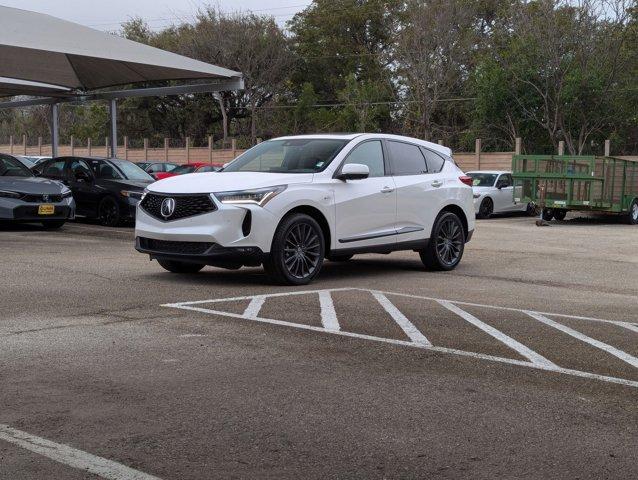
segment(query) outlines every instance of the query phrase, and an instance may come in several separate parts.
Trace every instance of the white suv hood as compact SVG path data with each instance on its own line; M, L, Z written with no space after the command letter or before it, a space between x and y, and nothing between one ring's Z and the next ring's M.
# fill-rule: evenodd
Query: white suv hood
M273 186L303 183L311 183L314 174L293 174L246 172L211 172L209 173L196 173L170 177L151 184L147 189L152 192L173 194L182 193L209 193L253 189Z

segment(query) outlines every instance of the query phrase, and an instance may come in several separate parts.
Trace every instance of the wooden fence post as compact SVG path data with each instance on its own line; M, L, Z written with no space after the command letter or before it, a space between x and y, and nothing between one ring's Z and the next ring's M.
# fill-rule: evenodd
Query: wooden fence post
M123 142L124 156L125 160L128 160L128 136L124 136L123 138Z
M42 138L40 135L38 138L38 155L42 156Z
M564 150L565 146L564 141L559 141L558 148L558 155L564 155Z
M236 139L234 138L232 138L231 142L232 158L233 160L236 156Z
M212 153L213 147L213 137L214 136L210 135L208 137L208 149L209 163L213 164L212 163L213 157L213 151Z
M87 154L88 156L92 156L92 141L90 137L88 137L87 140Z
M10 135L9 138L10 150L10 154L13 154L14 152L14 139L13 135Z
M26 155L27 153L27 138L26 134L23 134L22 138L23 148L23 154Z
M437 143L439 144L437 145L442 145L444 144L442 139L439 139Z
M146 162L148 159L148 150L149 142L148 138L144 138L143 140L144 158Z
M520 155L522 150L522 141L521 137L516 137L515 140L515 152L513 152L517 155Z
M190 163L190 138L187 136L185 139L185 149L186 159L186 163Z
M104 157L108 157L109 155L109 137L105 137L105 152Z
M611 156L611 149L610 140L608 139L606 139L604 145L604 156L608 157Z
M72 134L70 137L70 151L71 156L74 156L75 152L74 137Z
M478 138L475 141L475 159L477 167L476 167L479 171L481 168L481 140L482 139Z
M169 139L166 137L164 137L164 158L165 162L168 162L169 158Z

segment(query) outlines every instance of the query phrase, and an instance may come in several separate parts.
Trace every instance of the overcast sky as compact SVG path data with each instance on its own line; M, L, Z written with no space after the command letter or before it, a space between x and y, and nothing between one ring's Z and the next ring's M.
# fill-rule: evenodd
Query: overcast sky
M179 23L180 19L191 19L198 8L207 5L218 5L223 11L254 11L255 13L271 15L282 25L291 18L293 14L301 10L312 1L308 0L285 0L281 1L273 0L182 0L0 0L0 4L13 7L45 13L68 20L103 30L113 31L118 30L121 23L136 15L143 18L155 29L175 23Z

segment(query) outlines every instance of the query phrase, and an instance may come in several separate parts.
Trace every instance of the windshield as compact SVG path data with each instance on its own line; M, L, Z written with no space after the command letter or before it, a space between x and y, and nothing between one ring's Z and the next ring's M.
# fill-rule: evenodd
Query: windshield
M176 174L178 175L191 173L195 171L197 167L196 166L188 165L182 165L170 170L171 173Z
M8 156L0 155L0 176L9 177L32 177L33 173L18 160L12 157Z
M497 178L497 174L483 173L475 172L471 172L466 174L472 178L472 185L479 187L489 187L493 186Z
M152 177L138 166L128 161L116 159L103 160L101 159L91 159L89 161L92 169L97 179L118 180L124 179L138 181L155 181Z
M298 138L287 140L271 140L257 145L240 156L222 171L227 172L261 172L284 173L314 173L324 170L348 142L348 140L336 139Z

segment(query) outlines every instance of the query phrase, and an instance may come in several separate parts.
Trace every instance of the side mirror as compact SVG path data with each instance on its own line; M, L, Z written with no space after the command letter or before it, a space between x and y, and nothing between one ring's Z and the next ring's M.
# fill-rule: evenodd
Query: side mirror
M351 164L347 164L343 166L340 173L336 178L344 181L351 180L364 179L369 176L369 166L362 164L357 164L353 163Z

